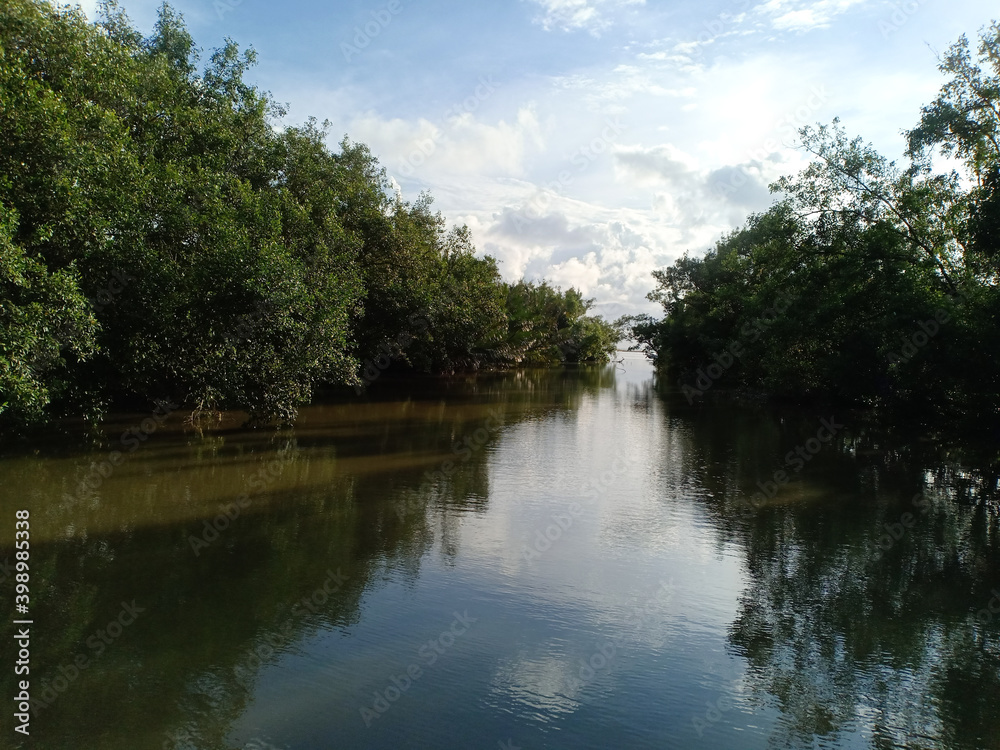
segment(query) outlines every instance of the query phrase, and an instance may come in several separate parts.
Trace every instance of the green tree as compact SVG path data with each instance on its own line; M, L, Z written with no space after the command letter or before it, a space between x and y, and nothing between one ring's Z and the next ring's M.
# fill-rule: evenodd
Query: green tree
M69 387L69 369L72 362L85 359L94 353L96 322L80 289L78 275L72 266L51 273L12 242L16 225L16 213L0 204L0 400L0 419L25 424L40 420L49 402L60 397Z
M185 403L194 410L247 409L255 419L290 419L320 384L358 385L361 366L395 340L395 366L439 373L522 361L508 355L508 293L493 258L477 256L467 228L448 230L427 193L404 202L369 149L344 137L337 152L327 146L327 126L310 119L299 127L278 127L285 111L245 79L256 55L228 40L205 61L179 14L164 3L151 37L140 35L117 3L104 3L100 20L91 25L79 10L55 7L41 0L11 0L0 6L0 209L4 370L0 380L0 420L86 410L113 401L134 407L159 397ZM547 333L538 345L541 360L561 361L572 355L552 348L573 340L572 356L598 356L607 343L605 324L582 317L588 305L574 292L548 292L535 299Z
M578 290L571 288L564 292L544 281L536 282L521 280L506 287L506 305L508 320L507 342L503 349L505 357L511 362L537 365L587 361L608 362L621 335L619 327L600 318L586 315L595 300L584 299Z
M970 412L995 414L1000 404L1000 368L980 356L1000 344L996 267L999 208L1000 58L1000 27L995 22L982 33L977 64L964 37L943 58L940 69L951 77L934 103L923 109L920 124L908 134L910 164L900 168L858 138L849 138L838 123L801 130L802 146L814 159L799 175L779 179L771 188L784 197L767 212L750 217L744 227L722 239L704 257L685 257L654 274L658 286L649 296L664 307L661 320L646 315L628 321L637 344L685 385L698 378L704 387L718 380L732 386L781 396L835 398L855 403L916 406L947 414ZM934 173L932 159L935 149L964 163L965 172ZM758 324L779 293L794 299L786 312L763 327ZM724 381L701 374L724 359ZM723 353L734 342L744 349L731 363Z

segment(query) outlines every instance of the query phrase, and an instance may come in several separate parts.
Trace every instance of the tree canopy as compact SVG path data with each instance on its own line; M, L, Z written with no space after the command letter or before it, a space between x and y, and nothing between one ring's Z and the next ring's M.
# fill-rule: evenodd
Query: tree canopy
M897 166L859 138L849 138L840 122L801 129L801 143L814 160L802 173L778 180L770 189L779 196L774 205L722 239L702 257L685 256L654 274L657 285L648 297L662 305L664 317L639 316L628 321L638 347L671 372L692 402L715 384L782 397L834 399L856 404L925 407L944 414L973 413L996 415L1000 404L1000 368L989 354L1000 344L1000 296L1000 24L983 29L976 55L963 35L940 60L940 69L949 79L934 102L922 109L919 124L907 133L907 165ZM935 153L956 160L960 168L942 173L934 170Z
M229 41L204 61L178 12L163 4L152 36L140 35L115 1L104 3L99 20L90 24L78 9L56 8L42 0L8 0L0 9L0 422L24 424L62 414L96 415L111 402L136 405L164 397L198 410L243 408L259 419L291 419L320 385L361 386L366 362L387 356L393 367L431 372L525 363L607 359L618 337L615 326L584 315L587 305L574 290L502 282L495 259L477 255L467 227L448 229L426 193L409 203L392 190L387 175L367 147L344 138L336 151L327 146L328 126L311 119L294 128L280 125L286 112L245 78L256 57Z

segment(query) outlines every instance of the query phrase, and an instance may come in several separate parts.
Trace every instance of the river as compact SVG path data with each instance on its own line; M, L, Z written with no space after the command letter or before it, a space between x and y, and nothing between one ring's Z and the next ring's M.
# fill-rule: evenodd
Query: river
M649 363L629 353L619 365L511 372L438 380L375 383L364 399L305 407L293 429L244 430L234 415L201 432L165 404L155 412L114 416L99 436L7 450L0 460L2 596L14 597L15 510L30 510L30 691L34 706L28 742L11 730L15 648L3 649L4 746L80 750L327 750L333 748L685 748L1000 748L1000 520L996 444L945 444L924 433L875 428L856 415L729 405L693 407L659 387ZM3 641L11 645L17 628L8 616Z

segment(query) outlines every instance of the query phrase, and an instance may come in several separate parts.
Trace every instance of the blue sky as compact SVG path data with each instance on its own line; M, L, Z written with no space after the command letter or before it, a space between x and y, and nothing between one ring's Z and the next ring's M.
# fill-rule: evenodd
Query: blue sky
M596 298L596 311L608 316L656 310L644 297L653 285L650 273L684 253L707 250L720 235L771 203L766 184L805 165L792 136L798 126L840 118L850 134L869 140L887 157L902 157L902 130L912 126L943 82L934 58L965 32L974 41L978 29L1000 14L994 4L981 1L727 0L699 4L650 0L513 0L485 3L444 0L287 0L280 4L251 0L175 0L197 43L207 52L228 38L257 50L260 62L250 76L278 101L289 104L288 125L313 117L330 120L333 146L345 134L370 146L408 200L429 189L449 223L469 224L480 251L495 255L506 279L543 277ZM124 7L140 30L151 31L159 1L125 0ZM92 17L97 0L82 3Z

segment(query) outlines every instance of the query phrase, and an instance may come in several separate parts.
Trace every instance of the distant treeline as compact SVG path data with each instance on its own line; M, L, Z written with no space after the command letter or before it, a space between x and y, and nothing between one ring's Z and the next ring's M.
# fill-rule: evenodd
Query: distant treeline
M167 398L199 410L244 408L259 418L291 418L321 384L361 387L388 367L440 374L469 368L607 360L620 334L615 326L587 313L591 301L542 283L503 283L493 258L476 256L467 227L447 229L426 194L404 203L367 147L344 139L337 153L326 147L326 128L312 120L302 127L278 127L284 110L243 78L255 57L229 42L200 69L198 52L180 17L164 4L153 35L145 39L113 2L92 25L80 12L38 0L5 0L0 8L0 424L23 424L63 414L98 415L111 404Z
M997 415L1000 407L1000 141L1000 26L995 22L981 33L978 49L972 51L964 35L940 60L940 69L949 79L933 102L922 109L918 125L907 133L907 163L900 166L885 159L859 138L849 139L836 119L832 125L801 130L802 145L815 159L799 176L782 178L770 187L779 201L721 240L703 257L684 257L654 275L658 284L648 298L663 304L664 318L634 317L629 322L640 347L672 375L692 402L715 386L796 399L834 400L861 405L928 408L943 414ZM956 171L935 173L930 160L935 152L951 159Z

